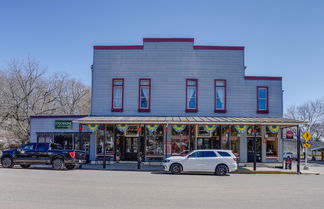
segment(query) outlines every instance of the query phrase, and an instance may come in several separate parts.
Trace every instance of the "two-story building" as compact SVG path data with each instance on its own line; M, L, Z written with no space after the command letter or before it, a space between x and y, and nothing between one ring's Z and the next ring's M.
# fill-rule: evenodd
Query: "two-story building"
M92 88L91 111L88 117L80 117L74 120L74 124L79 124L79 133L89 132L89 158L93 161L102 159L104 155L113 160L119 159L127 161L136 160L139 152L143 154L146 160L153 159L162 159L171 155L183 155L195 149L231 149L241 162L248 162L253 160L253 138L256 136L257 160L261 162L282 162L282 147L281 132L282 128L298 125L301 122L283 118L283 93L281 77L247 76L245 72L244 57L244 46L204 46L194 45L194 38L143 38L143 45L119 46L94 46L94 52L92 70ZM35 136L30 140L37 141L37 130L33 130Z

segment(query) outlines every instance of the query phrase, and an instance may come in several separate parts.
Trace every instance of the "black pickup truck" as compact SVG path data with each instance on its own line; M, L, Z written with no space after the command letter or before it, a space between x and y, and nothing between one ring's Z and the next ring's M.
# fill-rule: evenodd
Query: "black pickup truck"
M49 165L51 164L53 168L57 170L68 169L72 169L76 166L85 163L85 152L81 151L71 150L63 150L59 144L53 143L29 143L17 149L7 150L3 151L1 158L1 163L4 168L11 168L15 165L19 165L23 168L27 168L31 165L38 165L45 164Z

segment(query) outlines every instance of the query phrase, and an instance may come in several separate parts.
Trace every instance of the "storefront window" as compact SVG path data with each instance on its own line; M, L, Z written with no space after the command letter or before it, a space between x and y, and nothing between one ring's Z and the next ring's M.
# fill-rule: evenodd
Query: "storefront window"
M103 155L105 150L106 153L105 154L108 155L114 155L114 129L113 125L106 125L106 133L105 135L104 129L105 126L104 125L100 125L97 130L97 135L96 139L97 143L97 155ZM105 142L104 138L106 135L106 140ZM105 145L105 149L104 150L104 145Z
M266 133L265 137L266 143L266 156L269 157L277 157L278 155L278 133L274 133L270 131L269 127L266 127Z
M163 127L162 125L158 125L160 126L153 132L147 130L146 147L146 151L145 155L148 157L153 156L163 156Z
M189 153L189 133L188 129L189 129L187 125L184 125L184 127L182 131L179 131L183 128L179 128L177 132L173 129L176 129L173 127L172 129L171 142L171 154L174 155L187 155L185 154Z
M239 157L240 145L240 135L234 126L231 126L230 139L231 145L231 149L233 153L236 157Z

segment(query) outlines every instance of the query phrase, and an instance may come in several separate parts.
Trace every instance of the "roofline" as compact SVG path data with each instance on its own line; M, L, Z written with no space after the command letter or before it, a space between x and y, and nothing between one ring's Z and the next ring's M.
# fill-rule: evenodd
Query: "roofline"
M194 38L143 38L143 42L194 42Z
M245 76L244 79L247 80L280 80L281 82L282 78L283 77L278 77L264 76Z
M129 50L140 49L144 49L144 45L94 45L93 48L95 50ZM201 45L192 46L194 50L243 50L246 48L243 46L219 46ZM194 43L194 38L143 38L143 43L148 42L190 42Z
M192 47L197 50L244 50L245 47L243 46L217 46L201 45L197 45Z
M80 118L89 116L87 115L34 115L29 117L31 118L29 119L38 118Z

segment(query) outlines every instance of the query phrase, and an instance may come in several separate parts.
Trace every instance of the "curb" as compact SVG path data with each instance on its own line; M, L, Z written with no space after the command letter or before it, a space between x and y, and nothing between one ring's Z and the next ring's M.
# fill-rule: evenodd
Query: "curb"
M295 171L253 171L248 170L244 171L235 171L230 173L243 174L293 174L295 175L299 174Z

